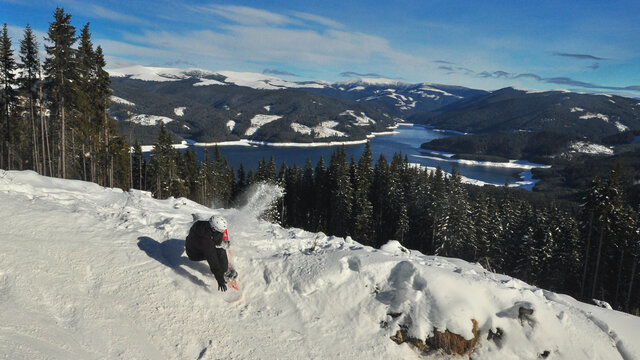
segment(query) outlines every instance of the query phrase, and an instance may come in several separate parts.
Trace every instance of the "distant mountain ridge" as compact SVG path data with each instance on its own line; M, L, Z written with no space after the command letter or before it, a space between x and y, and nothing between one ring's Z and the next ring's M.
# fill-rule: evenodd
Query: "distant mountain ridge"
M583 94L566 91L531 91L515 89L509 87L478 96L464 99L439 109L437 114L417 114L410 117L410 121L428 124L438 128L474 133L487 133L499 131L546 131L579 136L599 143L603 137L630 130L640 129L640 104L637 100L613 95L599 94Z
M135 67L111 71L113 96L110 112L118 121L119 131L140 139L143 144L151 144L157 139L158 123L162 121L174 136L174 140L188 139L206 143L246 139L268 142L315 142L364 140L374 132L384 132L396 123L391 115L353 101L338 99L301 90L301 88L327 86L320 83L294 83L259 74L231 72L212 72L194 69L185 70L162 68Z

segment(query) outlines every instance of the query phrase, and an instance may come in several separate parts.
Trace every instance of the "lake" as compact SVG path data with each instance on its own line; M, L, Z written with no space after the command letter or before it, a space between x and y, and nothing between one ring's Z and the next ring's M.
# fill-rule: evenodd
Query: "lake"
M474 164L462 164L452 163L449 159L426 158L416 157L433 154L420 148L421 144L428 141L453 135L419 125L413 126L399 126L395 135L377 136L369 140L375 164L381 153L390 161L395 152L401 152L409 157L409 162L431 167L439 166L445 171L449 172L455 166L463 176L488 183L500 185L504 184L507 178L511 184L521 179L516 175L524 170ZM290 166L294 164L303 167L309 157L314 167L322 155L325 161L325 166L328 166L331 155L336 148L335 146L318 147L289 147L228 145L219 147L220 153L228 160L231 166L237 170L241 162L245 170L256 169L258 161L264 157L268 160L273 155L278 170L283 161ZM344 146L349 157L354 156L357 161L365 148L364 144ZM200 146L193 146L200 161L204 156L204 148Z

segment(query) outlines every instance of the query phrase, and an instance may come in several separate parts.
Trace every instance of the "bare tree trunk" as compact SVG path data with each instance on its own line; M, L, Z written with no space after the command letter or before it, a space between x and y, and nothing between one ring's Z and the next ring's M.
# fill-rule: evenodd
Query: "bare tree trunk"
M61 160L62 174L62 178L67 179L66 168L66 141L65 134L66 130L65 123L65 98L62 96L61 105Z
M42 77L40 72L39 96L40 108L40 131L41 137L42 159L42 174L46 176L46 168L47 168L46 164L45 141L45 125L44 116L45 116L44 107L43 94Z
M593 280L591 295L592 298L596 297L595 296L597 281L601 256L602 242L603 244L604 235L605 231L606 231L604 223L603 223L601 227L601 231L600 236L598 247L597 257Z
M3 93L4 107L4 114L6 129L5 140L6 162L5 166L7 170L12 170L11 147L11 135L9 109L9 101L8 96L4 95L9 91L6 88L9 85L5 84L5 88Z
M638 257L634 256L633 261L631 272L630 282L629 283L629 287L625 304L625 311L629 313L630 307L630 303L632 292L634 279L638 262Z
M71 128L72 142L72 147L71 160L72 158L71 164L73 169L77 168L76 167L75 165L76 153L75 133L75 128ZM74 176L75 178L75 173Z
M591 238L592 232L592 225L594 214L591 210L590 215L587 238L587 244L586 246L583 270L583 273L580 293L583 298L584 296L584 291L586 283L588 263L589 263L590 247Z
M44 124L46 144L48 160L49 170L49 176L53 176L53 166L52 162L53 162L51 153L49 137L49 133L48 128L47 121L44 121Z
M620 253L620 257L618 267L618 272L616 286L616 291L614 301L615 306L617 307L622 279L622 275L624 256L624 248L621 248Z
M96 168L94 155L95 153L95 148L90 144L89 148L91 163L90 171L91 175L91 181L93 182L97 182L96 175Z
M143 185L143 181L142 166L143 158L142 156L139 160L138 158L138 178L139 188L140 190L144 190Z
M108 161L108 171L109 187L113 187L113 158L111 153L110 144L110 140L109 127L107 110L107 100L105 97L104 104L104 117L105 135L107 151Z
M132 150L130 146L129 148L129 152L130 168L130 172L129 187L130 189L133 188L133 169L132 154Z
M33 148L32 157L34 170L39 173L41 173L41 169L40 169L38 156L39 152L37 146L36 126L35 123L35 116L33 100L33 96L31 94L29 98L30 110L31 119L32 137L32 142Z
M85 152L85 145L83 141L82 148L82 153L83 171L83 177L84 181L87 181L86 161Z

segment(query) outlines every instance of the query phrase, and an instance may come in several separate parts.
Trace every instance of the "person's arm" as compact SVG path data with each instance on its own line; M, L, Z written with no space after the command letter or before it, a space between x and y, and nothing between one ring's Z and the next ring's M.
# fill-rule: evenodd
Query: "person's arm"
M226 282L224 278L224 275L228 268L228 260L225 248L218 247L213 244L209 244L212 246L208 246L207 259L211 270L218 283L220 290L225 291L226 289ZM220 243L219 239L215 239L213 243Z

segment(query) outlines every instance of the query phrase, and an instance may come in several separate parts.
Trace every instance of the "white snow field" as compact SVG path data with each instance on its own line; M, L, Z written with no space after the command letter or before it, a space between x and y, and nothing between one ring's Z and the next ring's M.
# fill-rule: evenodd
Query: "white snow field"
M162 122L166 124L173 121L173 119L168 117L155 115L143 114L136 114L128 119L128 121L144 126L157 126L158 122Z
M250 127L245 131L245 135L250 136L254 135L260 128L261 126L270 123L283 117L279 115L273 115L257 114L250 120L251 123Z
M274 186L259 186L249 194L249 205L235 210L210 209L183 198L156 200L145 192L104 188L92 183L43 177L29 171L0 171L0 357L13 359L424 359L406 343L399 345L389 339L404 325L409 335L424 339L439 328L471 338L473 318L477 321L480 334L472 359L535 359L546 351L549 359L640 359L640 318L578 302L570 297L545 291L512 278L487 272L481 266L456 259L427 256L406 250L393 240L379 250L345 239L280 227L257 219L257 215L280 193ZM245 293L239 304L226 303L205 263L188 261L184 253L184 239L195 215L221 214L227 218L235 263ZM488 331L498 332L503 331L500 339L487 340ZM520 308L534 310L531 315L519 320ZM429 354L425 358L444 358L438 352Z

